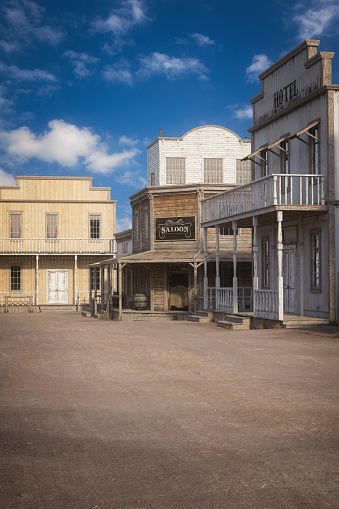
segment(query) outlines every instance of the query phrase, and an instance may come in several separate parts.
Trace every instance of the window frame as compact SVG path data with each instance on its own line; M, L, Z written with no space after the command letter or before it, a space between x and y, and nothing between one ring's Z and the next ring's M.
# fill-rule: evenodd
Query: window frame
M211 184L220 184L224 183L224 159L222 158L208 157L204 157L203 160L204 179L204 183ZM207 168L208 164L208 162L212 162L212 161L216 163L220 163L220 168ZM210 171L215 173L213 176L205 174ZM217 173L220 172L220 175ZM219 176L220 176L220 179L218 179ZM215 176L216 178L212 178Z
M269 157L268 150L266 149L262 149L260 152L260 158L261 156L260 162L261 174L261 178L264 178L268 176L269 174Z
M237 185L245 185L251 182L252 180L252 161L248 158L245 160L237 158L236 161L236 176L235 180ZM248 180L247 178L248 175Z
M322 293L322 272L321 268L322 262L321 237L321 228L318 228L310 230L310 291L313 293ZM315 259L314 244L313 240L317 235L319 239L318 242L319 242L318 251L318 276L314 273L316 272ZM314 284L316 276L318 280L318 283Z
M48 240L52 240L50 241L57 240L59 237L59 213L47 212L45 214L45 239ZM54 237L49 237L48 234L48 217L49 217L52 216L56 218L56 225L55 223L56 231L56 236Z
M271 269L270 244L270 239L269 235L262 237L261 242L262 254L261 259L262 257L262 278L261 276L262 284L262 288L265 289L270 289L271 285L271 279L270 275ZM266 250L266 244L268 249Z
M283 175L290 175L290 144L289 139L281 141L279 145L281 150L280 151L280 173ZM290 190L290 179L287 179L287 186L286 183L286 179L282 177L281 182L281 193L288 193Z
M23 229L23 213L20 211L9 211L9 239L18 240L24 238L22 237ZM19 227L20 235L18 236L13 236L12 233L12 217L14 216L19 216L20 218L20 222Z
M316 125L309 130L310 135L309 138L309 153L310 173L314 175L321 175L320 164L320 132L319 125ZM317 138L317 140L313 138L313 136ZM317 172L315 171L317 168Z
M182 185L186 183L186 158L184 157L166 157L165 167L166 173L166 185ZM169 161L172 161L177 160L183 161L183 168L169 168L168 165ZM183 179L182 177L181 179L182 175L180 175L179 181L172 182L175 180L172 173L170 180L168 173L169 171L173 172L176 171L180 172L183 171Z
M102 237L102 218L100 213L89 213L89 240L92 241L97 241L101 239ZM99 236L97 237L92 237L91 222L92 218L95 218L93 217L99 218Z
M21 292L22 290L22 278L21 276L22 272L21 265L11 265L10 268L10 292ZM18 269L17 272L16 279L17 277L17 281L15 284L13 274L14 270L12 269ZM15 289L14 286L19 286Z
M90 267L89 283L90 291L97 291L101 289L101 268L100 266L98 267Z

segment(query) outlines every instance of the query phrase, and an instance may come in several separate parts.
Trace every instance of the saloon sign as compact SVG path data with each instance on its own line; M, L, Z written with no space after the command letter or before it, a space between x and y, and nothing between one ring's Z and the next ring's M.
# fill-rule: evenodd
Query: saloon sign
M156 219L156 240L159 241L184 240L195 240L195 216L191 217L178 217L160 218Z

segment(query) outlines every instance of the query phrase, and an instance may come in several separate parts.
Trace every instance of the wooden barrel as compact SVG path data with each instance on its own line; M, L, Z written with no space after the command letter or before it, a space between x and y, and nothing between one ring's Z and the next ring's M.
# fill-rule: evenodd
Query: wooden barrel
M143 310L147 309L148 301L147 295L143 293L138 293L134 295L134 305L135 309Z

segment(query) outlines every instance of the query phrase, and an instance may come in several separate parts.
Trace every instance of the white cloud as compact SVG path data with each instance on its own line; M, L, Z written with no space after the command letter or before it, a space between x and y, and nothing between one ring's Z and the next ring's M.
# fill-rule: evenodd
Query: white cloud
M0 110L2 113L6 112L6 113L11 110L11 107L13 103L12 100L8 99L7 96L7 91L3 84L2 86L0 83Z
M10 54L14 52L18 49L18 44L17 44L13 42L9 42L6 40L0 40L0 47L6 54Z
M54 46L60 43L65 34L60 30L44 23L44 13L45 9L37 3L32 0L9 0L2 6L2 11L9 27L6 32L6 40L11 44L19 45L19 43L28 42L34 40L38 40Z
M79 77L84 78L94 73L93 68L91 68L94 64L98 62L98 58L95 57L86 53L80 52L76 52L73 50L67 50L64 54L70 61L74 69L75 74Z
M125 135L122 135L119 139L118 141L120 145L134 146L138 144L138 140L134 138L129 137Z
M212 40L209 36L199 33L192 33L191 36L195 43L202 47L207 46L213 46L216 44L214 40Z
M86 127L82 128L66 122L62 120L54 120L48 123L49 130L41 135L36 135L28 127L23 127L10 131L0 131L0 141L8 154L21 162L34 158L50 163L57 163L68 168L73 167L80 163L84 164L86 168L97 173L108 174L128 162L132 162L138 152L136 149L127 151L109 153L108 149L99 136Z
M117 232L121 232L130 229L132 226L132 221L130 216L126 217L127 216L123 217L117 218Z
M201 79L207 80L208 71L206 67L198 58L186 57L181 58L170 56L163 53L155 52L148 56L141 57L140 61L141 65L138 75L142 77L149 77L156 74L163 74L169 79L178 78L188 74L195 74Z
M127 64L123 63L124 64L117 64L105 67L102 72L102 75L105 80L115 83L121 83L129 85L133 85L133 76L132 72Z
M134 188L138 189L145 186L146 184L146 180L143 175L141 175L136 172L130 170L126 170L121 174L117 177L118 182L119 182L128 186Z
M38 69L22 69L15 65L7 65L0 61L0 71L2 71L10 78L21 81L39 81L56 82L56 77L52 74L44 70Z
M258 80L258 76L271 65L271 61L267 55L263 54L258 54L253 56L252 63L246 68L246 72L248 79L249 82L254 82Z
M235 117L239 119L252 119L252 108L250 105L235 109L234 112Z
M92 27L94 31L103 33L107 32L111 33L116 37L120 37L126 34L136 26L144 22L148 19L145 10L143 0L123 0L118 8L111 11L110 15L106 18L97 17L92 23Z
M321 0L316 2L302 2L297 4L296 9L298 12L294 15L293 20L297 26L297 30L298 38L303 39L311 39L315 37L319 37L325 33L333 22L339 19L339 6L337 0Z
M16 183L15 179L13 175L0 168L0 186L12 186L16 184Z

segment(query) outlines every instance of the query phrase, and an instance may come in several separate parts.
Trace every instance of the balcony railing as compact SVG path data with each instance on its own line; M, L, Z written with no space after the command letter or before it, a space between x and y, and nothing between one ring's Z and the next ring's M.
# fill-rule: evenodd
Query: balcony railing
M202 202L202 224L223 219L224 219L273 206L285 205L288 206L306 206L325 205L324 190L324 176L311 174L274 174L268 176L219 194L207 199Z
M10 238L0 238L0 253L3 254L113 254L116 252L114 239L106 239L62 238L57 239L27 238L14 239Z

